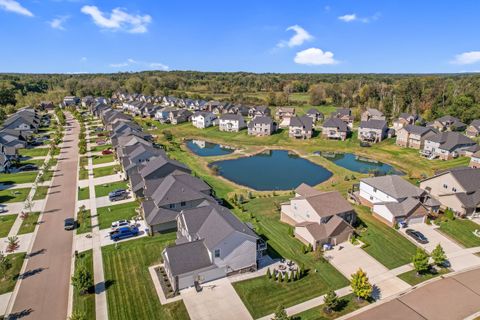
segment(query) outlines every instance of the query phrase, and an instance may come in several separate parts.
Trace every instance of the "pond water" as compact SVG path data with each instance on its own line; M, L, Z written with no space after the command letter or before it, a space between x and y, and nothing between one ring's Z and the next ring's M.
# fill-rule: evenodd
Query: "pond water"
M208 142L201 140L187 140L186 144L189 149L194 153L199 156L217 156L226 155L232 153L235 149L230 147L217 144Z
M256 190L291 190L297 187L302 183L306 183L312 186L316 185L329 179L333 174L323 167L289 152L285 150L271 150L248 157L243 157L235 159L218 161L211 164L211 166L217 166L219 171L219 175L240 185L246 186Z
M319 152L315 152L318 154L333 162L337 165L352 171L362 173L372 173L378 175L394 174L398 174L402 175L403 173L392 166L388 164L364 157L360 156L350 153L341 153Z

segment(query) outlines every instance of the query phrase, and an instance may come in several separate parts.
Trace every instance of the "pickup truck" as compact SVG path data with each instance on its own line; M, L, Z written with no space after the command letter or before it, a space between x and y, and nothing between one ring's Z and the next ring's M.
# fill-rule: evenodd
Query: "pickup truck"
M136 236L139 234L139 230L137 227L133 226L125 226L127 227L122 227L110 233L110 239L114 241L116 241Z

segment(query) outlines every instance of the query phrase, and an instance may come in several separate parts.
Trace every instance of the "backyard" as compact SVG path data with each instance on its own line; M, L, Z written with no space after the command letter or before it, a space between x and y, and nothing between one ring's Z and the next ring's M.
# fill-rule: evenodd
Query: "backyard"
M161 305L147 267L160 263L161 251L169 244L173 244L176 238L175 232L151 237L144 237L140 239L121 243L117 246L111 245L102 248L108 307L109 320L127 320L131 319L146 320L152 319L173 320L189 319L187 311L182 301Z
M135 200L131 202L105 207L98 208L97 211L99 221L99 225L100 229L110 228L112 222L123 219L131 220L137 214L136 210L139 206Z

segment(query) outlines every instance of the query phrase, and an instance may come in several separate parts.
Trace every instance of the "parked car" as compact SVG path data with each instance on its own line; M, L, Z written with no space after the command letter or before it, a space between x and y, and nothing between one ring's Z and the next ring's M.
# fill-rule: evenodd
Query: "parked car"
M428 243L428 239L420 232L412 229L407 229L406 232L406 234L413 238L413 239L419 243L423 244L427 244Z
M26 164L28 165L25 165L19 168L18 171L22 172L29 171L33 171L38 170L38 167L36 165L30 164Z
M116 241L136 236L139 234L139 229L135 226L128 226L119 228L115 231L110 233L110 239L114 241Z
M104 155L108 155L113 153L114 152L110 149L106 149L101 152L103 156Z
M8 211L6 205L2 204L0 204L0 213L4 213Z
M68 218L64 220L64 229L67 230L74 230L76 225L76 222L74 218Z
M112 222L111 227L111 229L115 231L117 229L121 227L129 226L130 224L131 223L127 220L124 219L120 220Z
M128 198L128 194L126 190L122 189L118 189L113 191L108 194L109 198L109 200L113 202L123 200Z

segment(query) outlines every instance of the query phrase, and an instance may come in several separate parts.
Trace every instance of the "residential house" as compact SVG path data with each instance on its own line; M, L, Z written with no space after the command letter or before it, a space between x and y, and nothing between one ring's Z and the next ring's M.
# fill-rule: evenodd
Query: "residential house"
M142 143L138 143L134 145L123 147L123 157L119 159L122 164L122 166L127 177L129 176L133 169L150 161L158 157L166 157L165 151L147 144Z
M387 136L388 128L386 120L380 120L372 119L365 121L361 121L358 131L358 138L362 141L367 142L371 142L375 143L383 141Z
M220 206L207 204L200 207L184 210L176 217L177 227L177 239L175 245L166 247L162 253L164 267L174 291L194 286L196 281L201 284L236 273L247 271L253 271L257 269L257 261L261 255L259 248L260 238L245 224L226 208Z
M301 117L295 116L291 118L289 128L289 137L293 138L302 139L309 139L312 137L313 129L313 121L311 117L305 115Z
M462 167L457 167L437 174L420 182L420 187L428 192L430 196L439 201L442 209L451 209L457 216L478 216L480 213L480 169L476 168Z
M413 114L405 113L401 113L398 118L393 121L393 129L397 131L408 125L414 125L416 122L418 118L418 116Z
M397 138L396 139L396 144L403 147L411 148L420 150L424 148L425 139L433 136L437 134L436 130L430 127L424 127L415 125L407 124L401 128L396 131Z
M466 130L467 125L459 120L458 118L448 115L447 115L433 121L433 123L429 125L441 132L446 131L462 131Z
M268 116L256 116L249 122L247 126L248 128L248 135L263 136L267 136L271 135L277 130L277 126L275 122Z
M265 106L252 106L254 107L250 107L248 111L248 116L252 118L256 117L257 116L269 116L271 115L271 111L269 107Z
M385 121L386 119L385 115L380 111L378 109L372 108L367 108L361 115L361 121L364 122L371 120L381 120Z
M82 107L86 108L91 106L95 101L95 100L93 96L86 96L81 99L81 103Z
M329 118L323 123L322 128L322 136L329 139L338 139L343 141L347 138L349 131L350 131L348 126L345 122L338 118Z
M324 114L316 109L314 108L310 108L306 113L307 116L311 117L314 123L318 121L322 121L324 118Z
M470 161L469 166L472 168L480 168L480 151L478 151L472 155Z
M212 126L216 125L218 123L217 118L217 117L214 113L205 111L198 111L193 114L191 118L192 124L195 127L202 129Z
M65 96L63 100L63 106L74 106L80 103L81 101L79 97L73 96Z
M476 137L480 135L480 119L475 119L477 120L473 120L467 128L466 130L466 134L467 136L472 138Z
M189 111L184 109L177 109L179 110L171 111L170 110L168 121L172 124L178 124L182 123L187 122L191 119L192 114L193 113Z
M287 117L288 118L295 116L295 108L291 107L279 107L276 112L276 118L279 120L281 120Z
M246 124L244 119L242 115L240 114L225 114L220 117L219 122L219 129L220 131L233 132L238 132L246 127Z
M301 184L295 191L295 197L288 202L281 205L281 221L295 227L294 232L295 237L306 244L311 244L314 249L326 243L336 245L348 240L354 231L352 226L355 222L356 216L354 209L337 191L323 192L317 190L305 184Z
M407 222L408 224L423 223L428 213L437 211L440 203L426 197L426 192L420 188L415 186L396 174L376 177L366 178L360 180L359 193L359 198L362 204L372 207L373 214L376 218L392 227L401 222Z
M332 112L331 115L332 118L337 118L341 120L346 123L350 130L351 129L353 128L354 117L352 116L351 109L347 108L337 108L336 111Z
M460 133L456 132L442 132L435 135L429 137L425 139L425 144L422 153L424 155L431 158L435 158L437 157L443 160L448 160L459 156L462 151L476 144L474 141Z

